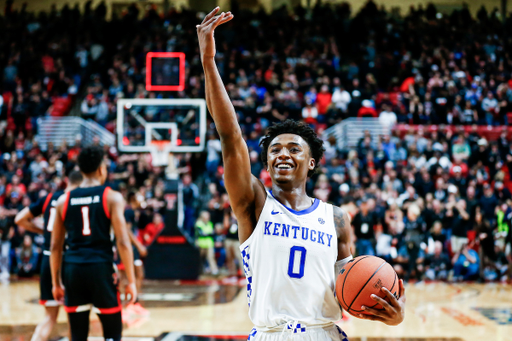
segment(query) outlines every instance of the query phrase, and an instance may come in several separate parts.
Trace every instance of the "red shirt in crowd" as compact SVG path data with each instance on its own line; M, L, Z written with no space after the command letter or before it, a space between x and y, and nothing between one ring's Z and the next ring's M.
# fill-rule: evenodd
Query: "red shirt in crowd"
M321 115L325 114L329 105L331 102L332 97L331 93L327 92L319 92L317 96L316 101L318 112Z
M371 107L365 107L363 106L359 109L357 117L367 117L369 116L374 117L378 117L378 115L375 109Z
M16 185L14 185L10 183L6 187L5 193L6 192L9 196L11 192L14 191L20 194L20 196L24 196L27 192L26 186L22 183L20 183Z

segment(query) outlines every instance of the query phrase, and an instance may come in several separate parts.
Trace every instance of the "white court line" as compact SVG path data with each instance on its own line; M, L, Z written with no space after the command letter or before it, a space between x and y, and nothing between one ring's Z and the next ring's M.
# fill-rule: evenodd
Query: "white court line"
M172 332L174 333L169 333L160 341L176 341L184 335L185 334L180 333L176 333Z
M121 341L155 341L155 338L153 337L127 337L123 336L121 339ZM106 340L102 337L98 336L91 336L87 338L87 341L102 341ZM57 341L68 341L70 340L66 337L62 337L64 338L61 338Z

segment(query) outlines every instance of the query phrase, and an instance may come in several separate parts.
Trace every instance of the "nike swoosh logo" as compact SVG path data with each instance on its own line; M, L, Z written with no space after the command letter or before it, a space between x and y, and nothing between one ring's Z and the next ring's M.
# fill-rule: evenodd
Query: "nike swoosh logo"
M273 212L275 211L272 211L271 214L272 215L280 214L282 212L277 211Z

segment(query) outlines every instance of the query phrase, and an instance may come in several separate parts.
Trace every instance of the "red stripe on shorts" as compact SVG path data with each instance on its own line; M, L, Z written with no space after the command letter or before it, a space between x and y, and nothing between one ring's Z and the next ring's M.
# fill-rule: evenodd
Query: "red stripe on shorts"
M71 307L65 306L64 305L64 310L68 313L75 313L77 311L78 307L78 306Z

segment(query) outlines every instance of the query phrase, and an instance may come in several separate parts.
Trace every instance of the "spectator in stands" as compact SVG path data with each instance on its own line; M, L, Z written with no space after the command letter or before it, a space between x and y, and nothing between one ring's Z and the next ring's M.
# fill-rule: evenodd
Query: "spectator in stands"
M368 202L368 197L362 197L360 205L360 211L355 216L352 221L352 225L354 229L356 238L356 253L359 255L375 255L374 247L375 239L375 230L379 224L377 218L373 212L370 212Z
M302 117L306 123L310 124L314 127L316 125L318 117L318 108L312 105L313 104L310 99L306 99L306 105L302 110Z
M433 241L435 242L439 241L442 245L444 251L444 247L447 239L445 231L443 231L443 225L441 221L440 220L436 220L432 225L432 226L430 230L429 237ZM430 246L430 242L429 240L429 244Z
M343 86L340 82L339 78L335 78L334 81L335 87L331 100L340 111L345 114L348 112L348 106L350 103L352 99L350 94Z
M81 107L82 118L87 119L95 119L98 114L99 109L99 105L97 99L91 94L90 94L86 96L86 97L83 101Z
M461 199L457 202L454 195L450 195L446 206L445 225L451 229L451 244L452 252L455 253L460 251L463 245L468 244L468 238L467 234L472 228L472 224L470 220L470 216L466 210L466 204L465 200Z
M358 111L357 116L358 117L378 117L378 115L376 111L372 102L372 101L366 99L362 101L362 105Z
M32 239L29 234L25 234L23 238L23 242L22 246L16 249L17 271L18 277L32 277L36 272L37 268L37 264L39 256L39 251L33 243Z
M447 254L443 252L443 244L439 241L435 241L435 249L434 254L426 257L425 262L425 277L430 280L446 280L448 276L448 271L451 266L450 260Z
M508 200L512 199L512 196L510 192L504 185L502 181L496 181L494 185L495 189L495 195L498 200L499 201L503 202L507 202Z
M469 247L468 245L464 245L461 250L455 253L452 259L453 268L454 272L454 280L458 281L465 280L476 280L479 274L480 264L480 259L477 252Z
M146 225L143 229L139 230L138 236L138 240L145 246L150 246L155 240L160 233L164 228L164 224L163 219L161 215L157 213L155 213L151 222Z
M390 127L394 126L397 122L397 116L394 112L390 110L390 106L386 105L382 105L382 110L379 115L379 121L383 126Z
M401 249L401 254L407 261L407 270L405 276L405 280L409 280L412 273L415 273L417 277L420 277L418 273L418 266L422 264L424 260L424 254L422 246L426 241L426 225L421 216L420 208L414 203L407 207L407 214L404 220L404 227L403 238L404 244Z
M494 194L492 187L487 182L483 186L483 195L480 200L479 204L482 210L483 218L489 221L492 226L495 222L495 209L498 204L498 200Z
M210 179L213 179L217 170L218 166L220 165L221 157L220 155L221 151L221 143L219 139L214 136L216 135L210 134L207 144L206 149L207 147L207 153L206 166L207 174Z
M461 160L468 160L471 154L471 150L469 145L465 139L464 138L462 134L454 141L454 143L452 147L452 156L454 159Z
M218 275L218 269L214 251L214 234L215 236L214 226L210 219L210 215L208 211L201 211L199 217L196 222L195 226L196 236L196 241L197 245L200 249L202 261L207 261L210 273L215 276Z
M489 91L488 91L486 97L482 100L482 104L481 105L482 109L485 113L485 118L488 125L500 124L499 120L495 120L495 116L499 113L498 102L496 98L494 98L494 96L493 92Z
M386 226L385 230L388 231L394 235L398 235L401 234L404 228L403 213L396 203L395 199L390 199L388 202L389 207L385 214L385 222Z
M497 270L495 263L497 262L498 258L497 254L495 250L495 246L494 229L490 225L488 221L483 219L483 216L479 208L476 211L474 218L474 224L473 228L476 234L476 239L479 244L479 256L482 262L482 265L480 271L480 277L485 279L484 270L489 267L492 269Z
M198 203L197 201L199 198L199 190L196 184L192 182L192 178L188 173L182 176L183 190L184 218L184 228L185 232L192 236L194 235L193 230L194 225L196 208Z

